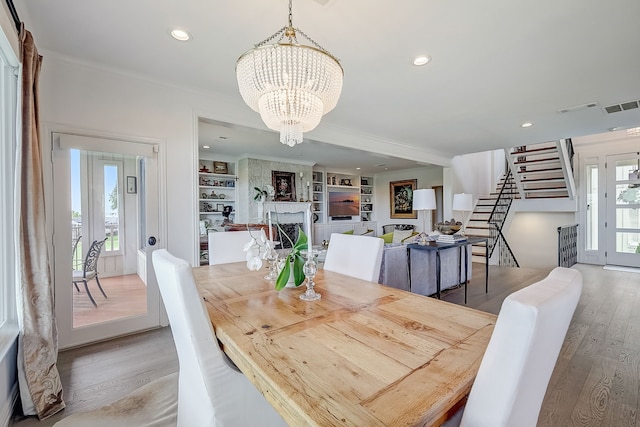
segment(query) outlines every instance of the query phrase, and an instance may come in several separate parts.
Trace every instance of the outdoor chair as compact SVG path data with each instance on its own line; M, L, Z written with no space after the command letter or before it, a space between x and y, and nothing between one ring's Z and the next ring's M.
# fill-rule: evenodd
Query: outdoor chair
M106 241L106 237L104 240L94 240L87 252L82 270L73 270L73 283L78 290L77 282L83 282L85 289L90 300L96 308L97 304L94 299L89 290L88 285L89 280L95 279L99 289L105 298L108 298L101 285L98 277L97 264L103 247Z

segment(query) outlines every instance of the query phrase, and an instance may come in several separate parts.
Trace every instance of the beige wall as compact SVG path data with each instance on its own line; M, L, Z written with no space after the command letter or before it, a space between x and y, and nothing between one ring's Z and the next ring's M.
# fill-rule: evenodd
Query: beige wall
M575 224L575 213L571 212L516 212L513 217L505 237L521 267L542 268L551 268L557 266L557 227L567 225Z
M413 179L417 179L417 189L430 188L434 186L443 185L443 168L435 166L433 167L423 167L398 171L375 174L374 178L375 212L375 218L378 228L377 233L382 234L382 225L391 224L414 224L418 230L422 229L424 211L418 212L418 219L394 219L390 218L390 182L395 181ZM431 213L427 211L426 226L428 230L432 230L431 219Z

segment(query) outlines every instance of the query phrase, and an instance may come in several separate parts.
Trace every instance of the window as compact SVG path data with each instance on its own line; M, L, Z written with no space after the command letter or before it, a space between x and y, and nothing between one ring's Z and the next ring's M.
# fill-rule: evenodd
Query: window
M17 109L17 87L18 77L16 72L18 63L2 32L0 30L0 236L4 236L0 241L0 332L6 325L15 323L16 318L15 301L15 289L14 284L16 276L16 258L14 245L15 227L14 205L15 183L15 160Z
M599 189L598 184L598 165L596 163L586 165L586 195L587 201L586 224L586 249L597 251L598 247L598 193Z
M121 235L120 230L120 215L122 203L122 181L120 178L118 164L107 163L103 165L104 199L104 220L106 240L104 247L105 252L112 253L120 250L120 246L122 242L120 242Z

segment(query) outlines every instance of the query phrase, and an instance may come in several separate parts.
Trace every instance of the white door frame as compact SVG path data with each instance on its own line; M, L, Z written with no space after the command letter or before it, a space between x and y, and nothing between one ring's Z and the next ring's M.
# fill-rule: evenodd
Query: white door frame
M53 166L53 161L60 161L64 153L60 148L66 150L76 142L78 138L83 139L82 148L93 151L111 151L125 154L140 155L141 149L155 158L157 162L148 162L158 170L146 171L156 178L148 181L147 194L157 194L157 215L152 215L147 225L149 232L153 232L157 242L153 247L146 245L141 249L138 245L138 262L148 286L147 315L133 317L81 328L72 329L71 284L71 269L54 267L71 259L71 248L66 242L70 233L70 220L64 215L55 215L56 209L52 206L52 220L53 249L51 255L52 275L56 297L56 313L60 348L67 348L168 324L163 310L154 271L151 265L151 251L164 247L166 232L166 222L164 168L164 141L64 130L66 129L47 129L46 134L51 145L51 184L46 185L54 205L57 197L54 198L53 182L70 182L69 168L65 171ZM69 199L69 190L56 186L56 194L61 191L66 204ZM60 135L64 135L61 148L60 144Z
M617 232L636 232L640 233L640 228L628 228L618 227L617 220L617 210L620 208L626 209L631 208L638 208L640 205L623 205L617 203L617 196L616 185L620 183L624 184L630 181L627 179L616 180L616 161L621 160L629 160L640 161L640 152L631 152L622 154L610 155L606 157L607 166L606 173L606 190L607 194L606 203L606 210L607 214L606 219L606 260L607 264L627 266L640 268L640 254L617 252Z

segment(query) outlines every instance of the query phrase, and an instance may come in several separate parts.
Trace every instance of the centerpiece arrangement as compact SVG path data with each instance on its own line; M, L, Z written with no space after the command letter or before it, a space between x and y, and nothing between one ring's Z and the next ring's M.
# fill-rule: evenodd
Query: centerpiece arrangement
M304 281L305 277L304 270L305 261L300 251L309 248L307 235L298 227L298 238L294 244L288 236L282 230L278 224L276 225L280 231L280 235L288 239L291 243L291 248L285 259L283 267L275 279L275 289L279 291L283 289L288 283L293 270L293 278L296 287L301 285ZM273 241L267 239L262 232L258 237L252 236L252 239L245 245L244 250L247 254L247 268L250 270L259 270L262 266L262 260L270 260L272 272L274 272L278 256L275 250Z

